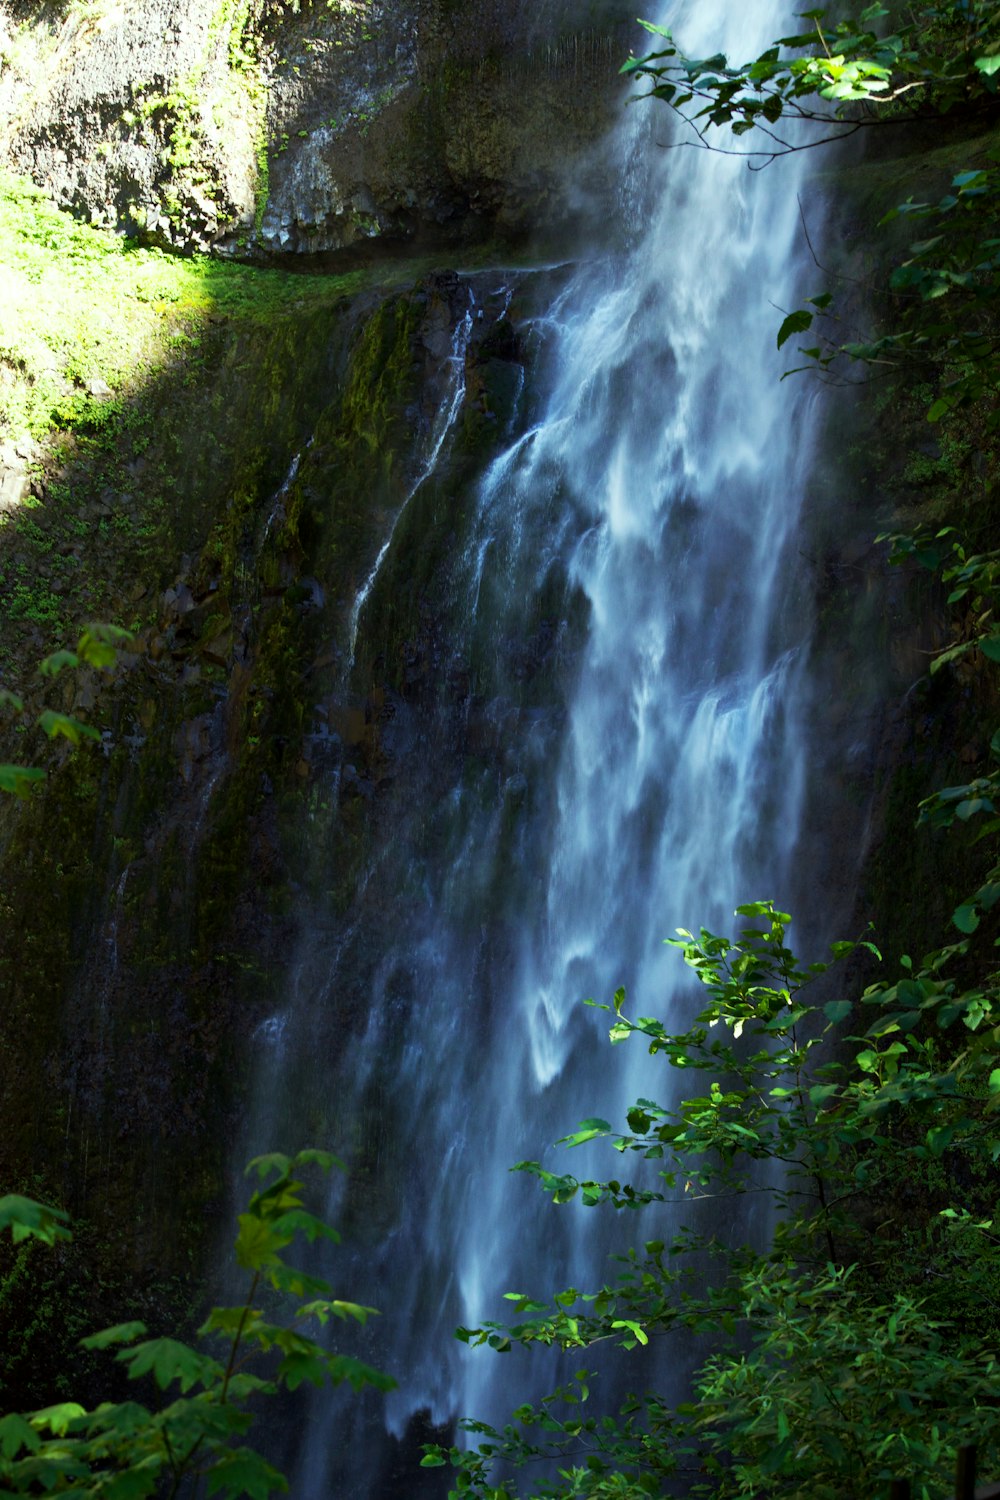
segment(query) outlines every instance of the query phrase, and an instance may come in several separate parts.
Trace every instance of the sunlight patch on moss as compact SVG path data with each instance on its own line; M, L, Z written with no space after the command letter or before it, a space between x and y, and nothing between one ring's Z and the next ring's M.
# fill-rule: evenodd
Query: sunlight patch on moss
M66 413L80 404L129 394L195 338L204 322L234 319L272 326L275 318L359 289L366 276L358 270L344 275L294 275L214 260L203 255L180 259L77 221L54 206L32 184L0 174L0 437L41 436L65 424Z

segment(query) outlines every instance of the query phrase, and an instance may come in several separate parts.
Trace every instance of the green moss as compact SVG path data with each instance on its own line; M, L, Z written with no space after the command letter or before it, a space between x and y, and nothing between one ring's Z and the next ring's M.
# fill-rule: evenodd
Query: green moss
M257 179L255 187L254 233L260 236L270 194L270 167L267 137L262 134L258 142L256 151Z
M0 363L16 376L4 383L0 409L0 437L28 433L41 438L60 428L75 432L115 428L121 421L125 402L173 361L179 340L187 341L203 333L211 320L230 319L258 327L359 289L365 277L359 271L342 276L294 276L200 258L174 258L78 222L51 206L32 185L2 174L0 186ZM107 405L86 392L94 380L103 382L118 400Z

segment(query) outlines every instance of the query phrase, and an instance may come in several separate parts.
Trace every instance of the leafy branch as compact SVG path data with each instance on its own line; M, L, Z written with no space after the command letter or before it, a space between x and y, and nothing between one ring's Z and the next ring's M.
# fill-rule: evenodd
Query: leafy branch
M813 29L778 39L752 62L732 67L722 53L705 59L687 58L666 29L644 21L645 28L666 43L657 50L628 60L621 71L653 85L640 99L654 98L669 106L685 134L676 142L726 152L716 133L760 137L766 145L735 150L757 168L785 155L835 141L864 128L932 120L991 121L1000 107L1000 4L995 0L953 0L949 3L890 9L878 2L832 25L821 8L803 13ZM937 386L927 414L932 422L974 405L982 408L987 431L1000 429L995 397L1000 384L1000 343L995 328L1000 258L998 150L994 147L968 168L953 175L948 191L934 201L912 201L890 207L882 222L913 221L923 232L889 278L893 324L887 331L847 341L837 336L830 292L813 297L784 317L776 337L779 349L795 336L812 332L813 341L796 349L808 361L786 373L812 369L829 379L854 364L874 373L918 371Z
M699 60L684 55L668 29L644 20L642 26L665 43L653 52L627 59L621 73L652 83L644 98L655 98L667 104L696 138L689 143L722 150L707 140L709 130L726 126L737 138L758 130L771 144L765 148L737 153L766 163L780 156L837 140L873 124L906 123L930 113L990 114L995 108L1000 57L995 3L972 5L956 0L951 4L908 8L899 28L880 36L876 28L891 15L880 2L830 26L825 9L806 10L801 18L813 21L812 29L780 38L753 61L733 67L723 53ZM778 135L776 127L792 120L815 128L805 142Z
M117 659L117 648L132 639L129 631L110 624L94 623L84 628L79 637L75 651L60 650L45 658L39 665L39 674L53 680L65 669L77 669L84 666L104 671L113 670ZM92 726L71 715L48 709L38 715L36 725L51 739L64 738L75 747L87 740L100 743L101 733ZM42 768L16 764L0 764L0 791L24 798L47 776ZM9 689L0 687L0 708L6 708L19 717L26 712L23 698Z
M997 1313L993 1274L1000 1266L992 1221L951 1205L929 1214L919 1241L872 1240L863 1207L891 1204L902 1182L917 1182L934 1162L955 1176L960 1162L992 1165L1000 1154L1000 1078L995 1037L1000 1021L1000 995L987 987L965 988L948 974L968 942L948 945L865 990L859 1002L810 996L852 955L879 956L870 942L834 944L831 962L801 965L787 944L788 916L766 901L738 908L747 923L735 938L683 931L673 940L708 996L686 1031L670 1032L656 1016L628 1017L621 990L610 1003L612 1044L637 1040L679 1074L709 1073L708 1087L668 1108L642 1098L628 1112L627 1133L591 1117L562 1141L570 1149L600 1138L668 1188L680 1182L693 1215L703 1190L739 1192L748 1176L775 1201L771 1242L761 1251L688 1227L618 1255L619 1275L594 1293L568 1288L546 1301L509 1292L517 1321L458 1330L461 1340L502 1351L514 1345L553 1344L573 1354L612 1340L637 1357L665 1334L710 1335L716 1349L694 1377L694 1398L672 1409L662 1398L629 1396L616 1414L583 1414L595 1377L584 1370L537 1406L520 1407L505 1429L467 1420L463 1429L479 1441L471 1453L429 1444L423 1462L459 1470L457 1495L512 1496L521 1492L510 1479L495 1482L496 1465L557 1464L557 1477L537 1480L530 1493L541 1496L664 1495L675 1479L699 1495L752 1497L764 1491L797 1495L860 1493L901 1472L944 1475L960 1442L993 1440L995 1363L985 1326ZM588 1183L521 1162L560 1205L579 1194L586 1205L655 1206L664 1191L609 1180ZM960 1020L965 1040L944 1046L943 1035Z
M254 1159L246 1170L259 1181L238 1221L234 1258L250 1276L247 1297L240 1305L214 1307L198 1331L207 1348L196 1348L171 1337L149 1338L144 1324L127 1321L81 1341L86 1350L112 1350L131 1381L150 1381L167 1401L154 1410L136 1401L101 1404L91 1413L72 1400L29 1413L0 1417L0 1485L5 1495L61 1494L130 1500L161 1493L171 1497L205 1483L208 1495L259 1500L288 1489L286 1478L243 1440L253 1423L254 1401L308 1383L391 1390L396 1382L360 1360L304 1334L303 1325L325 1326L332 1320L365 1323L375 1310L333 1297L328 1283L288 1264L284 1252L301 1240L338 1239L336 1231L304 1207L304 1170L328 1171L341 1164L329 1153L307 1149L292 1157L276 1153ZM9 1227L15 1240L33 1237L49 1243L69 1235L65 1214L25 1198L0 1197L0 1228ZM266 1288L284 1310L277 1318L258 1304L258 1294ZM221 1346L219 1358L208 1350Z

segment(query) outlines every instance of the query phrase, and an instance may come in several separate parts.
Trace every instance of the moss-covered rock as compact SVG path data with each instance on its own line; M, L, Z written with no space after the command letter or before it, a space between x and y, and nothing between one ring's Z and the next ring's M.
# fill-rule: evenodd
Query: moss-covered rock
M0 5L0 161L33 178L55 201L86 218L160 245L252 256L330 252L378 238L481 238L497 231L522 235L544 215L556 223L574 210L572 166L594 145L619 91L615 79L634 17L623 1L491 6L444 0L163 0L136 8L111 0L37 5L5 0Z

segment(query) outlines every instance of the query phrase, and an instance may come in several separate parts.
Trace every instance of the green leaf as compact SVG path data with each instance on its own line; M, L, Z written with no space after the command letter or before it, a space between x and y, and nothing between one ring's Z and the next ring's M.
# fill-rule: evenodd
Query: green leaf
M207 1388L222 1377L224 1371L217 1361L194 1350L183 1343L168 1336L146 1341L132 1349L122 1349L115 1357L127 1366L129 1379L138 1379L150 1373L159 1387L163 1389L176 1381L184 1393L197 1384Z
M151 1414L147 1407L137 1401L127 1401L119 1403L103 1403L80 1425L85 1427L91 1440L105 1452L109 1442L131 1441L138 1435L148 1431L151 1418ZM172 1418L177 1411L178 1403L175 1403L166 1409ZM181 1403L187 1408L191 1403Z
M967 821L976 814L983 811L990 812L995 811L993 802L988 798L974 796L963 800L957 804L954 810L957 817L963 821Z
M379 1316L376 1308L338 1299L334 1299L329 1305L334 1315L342 1319L352 1319L364 1326L371 1316Z
M72 1237L68 1225L68 1216L66 1212L20 1195L13 1194L0 1197L0 1232L9 1228L14 1244L34 1237L52 1246L57 1240L68 1240Z
M13 1413L0 1419L0 1454L6 1459L13 1459L24 1447L35 1453L42 1442L34 1428L20 1415Z
M851 1013L853 1008L852 1002L844 1000L827 1002L823 1007L824 1014L833 1025L845 1020Z
M327 1375L327 1363L321 1351L311 1353L305 1350L297 1350L285 1355L279 1366L278 1378L289 1390L294 1391L304 1382L308 1381L319 1389L324 1385Z
M335 1385L346 1382L357 1392L367 1386L386 1393L396 1388L397 1382L393 1378L355 1358L343 1355L330 1355L327 1361L328 1376ZM490 1340L491 1346L497 1348L503 1346L509 1347L509 1340L503 1339L497 1344L493 1344L493 1336Z
M92 623L82 631L77 644L77 653L81 661L96 668L109 668L114 666L117 658L116 647L132 640L131 632L120 627L104 623Z
M292 1159L281 1153L267 1153L254 1158L248 1163L244 1171L245 1176L255 1175L262 1180L275 1172L279 1178L287 1177L291 1171Z
M979 639L977 643L980 650L991 660L1000 662L1000 636L992 636Z
M977 70L986 76L992 76L1000 70L1000 54L993 54L981 57L975 59L974 65Z
M253 1213L245 1213L238 1216L238 1232L235 1247L235 1255L238 1264L249 1271L260 1271L277 1264L279 1251L291 1244L292 1234L277 1235L271 1224Z
M811 327L814 318L814 314L803 309L787 315L780 326L777 336L777 348L781 349L791 336L797 333L805 331Z
M314 1277L298 1269L286 1265L278 1259L272 1264L268 1265L266 1273L271 1284L275 1289L296 1297L330 1294L330 1284L321 1278Z
M307 1148L296 1153L291 1165L296 1171L303 1166L314 1165L325 1171L337 1170L346 1171L346 1166L343 1160L332 1153L324 1150L313 1148Z
M0 791L24 798L28 797L31 788L46 779L46 771L36 768L5 764L0 764Z
M38 724L51 739L61 735L69 740L73 744L78 746L85 737L100 743L101 737L99 731L70 716L47 709L39 717Z
M132 1321L109 1327L95 1334L80 1340L81 1346L86 1349L101 1350L116 1344L131 1343L146 1334L147 1328L142 1322Z
M558 1144L565 1144L569 1146L576 1146L611 1133L612 1127L606 1120L595 1117L582 1121L576 1131L560 1140Z
M959 643L940 652L932 661L930 667L931 674L935 675L942 667L970 650L972 645L971 641Z
M80 664L80 658L73 652L66 650L60 650L43 659L39 666L41 675L55 677L63 667L77 668Z
M23 712L24 708L23 700L16 694L7 688L0 688L0 708L6 707L11 709L14 713L19 714Z
M64 1436L73 1424L86 1415L85 1409L78 1403L70 1401L56 1404L32 1413L32 1421L39 1427L45 1427L58 1436Z
M952 916L952 923L963 933L971 934L979 927L980 919L976 906L969 904L964 904L956 909Z
M955 1135L955 1127L951 1124L928 1130L926 1137L927 1143L933 1155L937 1157L941 1156Z
M245 1305L223 1307L219 1306L213 1307L198 1330L199 1336L204 1336L212 1332L218 1332L230 1338L243 1330L247 1337L252 1337L256 1323L260 1321L262 1315L258 1309L247 1309Z
M210 1468L207 1480L207 1495L220 1493L229 1500L242 1496L250 1496L252 1500L264 1500L275 1491L288 1492L288 1482L284 1475L250 1448L238 1448L225 1453Z
M612 1329L623 1329L628 1331L639 1344L644 1346L648 1344L648 1337L639 1323L631 1319L618 1319L611 1322Z
M273 1220L272 1227L279 1234L287 1233L293 1236L300 1234L311 1244L322 1237L335 1243L340 1243L340 1235L335 1229L320 1218L304 1209L295 1208L281 1214Z

